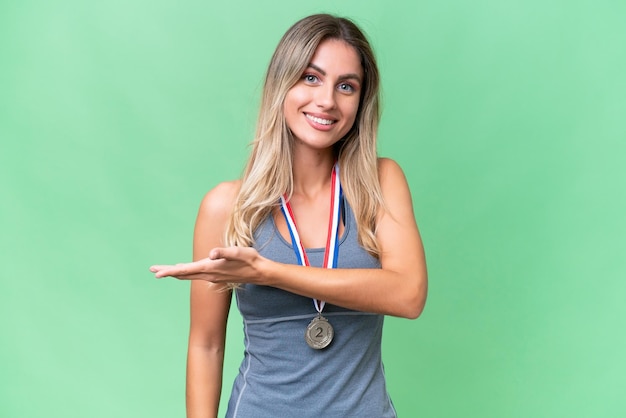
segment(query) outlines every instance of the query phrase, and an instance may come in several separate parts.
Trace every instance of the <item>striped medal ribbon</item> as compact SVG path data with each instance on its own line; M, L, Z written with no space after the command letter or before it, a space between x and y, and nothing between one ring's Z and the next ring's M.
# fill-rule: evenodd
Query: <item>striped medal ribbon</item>
M337 162L333 168L331 176L331 199L329 219L328 232L323 265L326 268L336 268L339 248L338 236L341 212L341 203L342 191L339 178L339 168ZM308 325L305 332L305 340L310 347L314 349L322 349L326 347L331 343L334 336L334 329L326 318L321 315L325 305L325 301L320 301L313 299L314 306L318 314ZM281 209L287 224L295 254L299 264L306 266L310 266L308 258L299 236L294 216L286 195L281 196Z

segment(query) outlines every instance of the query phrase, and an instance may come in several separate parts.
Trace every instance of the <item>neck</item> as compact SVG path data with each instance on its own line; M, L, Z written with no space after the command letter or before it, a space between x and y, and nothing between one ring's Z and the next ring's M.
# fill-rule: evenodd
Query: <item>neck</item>
M335 159L334 154L332 149L324 150L308 150L305 152L296 149L294 152L293 169L294 187L294 195L307 196L314 196L320 193L327 193L330 181L331 174Z

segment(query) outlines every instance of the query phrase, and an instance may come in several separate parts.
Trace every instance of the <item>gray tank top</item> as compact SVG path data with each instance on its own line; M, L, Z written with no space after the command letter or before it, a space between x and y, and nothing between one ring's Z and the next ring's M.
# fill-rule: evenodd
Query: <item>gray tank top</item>
M271 287L246 284L236 290L237 305L243 318L245 356L233 385L226 418L339 418L348 417L371 418L386 418L397 417L387 392L381 355L381 341L384 317L382 315L360 312L326 304L323 313L336 331L331 345L323 350L315 350L306 345L304 332L311 319L317 315L312 299ZM356 224L352 210L344 199L343 216L345 226L339 247L338 268L380 268L380 263L358 244ZM282 263L297 264L292 246L278 232L271 215L259 227L255 234L255 247L262 256ZM306 249L311 266L322 267L324 248Z

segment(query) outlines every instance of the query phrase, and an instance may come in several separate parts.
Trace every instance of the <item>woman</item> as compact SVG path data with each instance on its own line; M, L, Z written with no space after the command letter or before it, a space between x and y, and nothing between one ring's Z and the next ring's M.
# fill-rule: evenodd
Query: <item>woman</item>
M187 372L187 417L216 417L221 388L226 323L233 291L244 321L245 355L228 404L227 417L396 417L385 386L380 347L384 314L416 319L424 307L427 289L425 260L407 183L399 166L393 160L376 158L376 134L379 117L379 78L375 59L365 36L351 21L327 15L313 15L294 24L281 39L268 68L253 149L242 180L219 184L203 198L194 231L194 263L151 267L157 278L170 276L191 281L191 317Z

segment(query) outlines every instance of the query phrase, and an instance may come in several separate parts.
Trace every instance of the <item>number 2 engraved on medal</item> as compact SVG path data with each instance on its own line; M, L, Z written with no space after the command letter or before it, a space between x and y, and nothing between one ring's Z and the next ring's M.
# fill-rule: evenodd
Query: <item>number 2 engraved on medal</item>
M327 319L320 315L311 320L307 328L305 334L305 340L310 347L318 350L327 347L333 339L334 333L333 327L330 324Z

